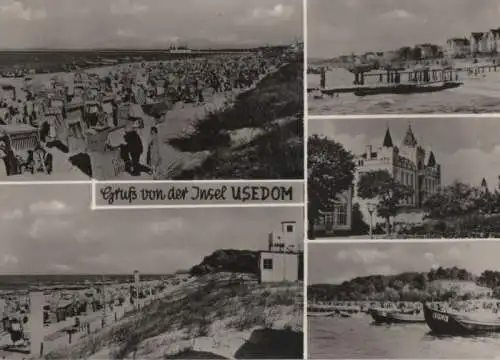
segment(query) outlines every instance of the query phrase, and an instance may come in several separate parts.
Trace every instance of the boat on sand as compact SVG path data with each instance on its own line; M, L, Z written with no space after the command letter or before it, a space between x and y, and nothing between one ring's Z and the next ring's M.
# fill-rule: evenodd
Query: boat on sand
M424 312L425 320L431 331L437 334L450 335L466 335L482 333L493 333L500 332L500 316L490 311L470 312L459 313L451 310L440 310L433 308L425 303L423 308Z
M408 323L406 324L415 323L424 323L425 319L422 311L418 310L410 310L406 311L402 310L381 308L380 309L374 308L369 309L369 313L375 322L379 324L398 324Z

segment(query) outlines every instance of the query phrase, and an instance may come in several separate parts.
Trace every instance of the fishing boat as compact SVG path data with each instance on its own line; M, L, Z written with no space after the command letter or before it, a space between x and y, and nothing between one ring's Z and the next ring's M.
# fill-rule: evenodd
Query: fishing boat
M386 94L396 94L400 95L422 93L438 92L443 90L452 89L460 87L463 83L451 81L447 81L445 82L428 83L420 84L398 84L387 86L359 87L354 90L354 95L362 97L363 96Z
M393 323L408 323L406 324L415 323L425 323L425 318L423 312L419 310L418 310L407 313L403 312L397 312L391 313L389 314L390 322Z
M387 309L383 308L377 309L379 308L369 308L368 312L376 324L377 323L381 324L384 323L389 323L389 315L392 310Z
M397 324L408 323L406 324L415 323L424 323L425 319L423 313L419 310L408 310L408 311L393 309L382 308L378 309L376 308L372 308L368 311L375 323L384 324Z
M432 308L426 303L423 308L426 323L433 332L438 334L453 335L465 335L481 333L491 333L500 332L500 317L496 314L492 312L483 312L461 313L455 312L451 310L439 310Z

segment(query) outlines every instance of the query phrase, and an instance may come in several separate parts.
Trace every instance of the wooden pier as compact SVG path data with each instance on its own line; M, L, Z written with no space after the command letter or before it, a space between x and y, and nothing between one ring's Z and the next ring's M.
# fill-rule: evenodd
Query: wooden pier
M320 73L321 79L319 88L307 88L308 93L317 92L331 96L342 93L353 93L360 96L369 95L374 95L380 93L405 94L440 91L461 86L462 84L461 80L466 76L476 76L490 72L497 72L498 64L490 64L488 65L472 65L467 67L453 68L423 68L408 70L401 70L393 69L381 71L351 71L353 75L353 80L352 85L343 86L331 88L326 88L326 72L323 68Z

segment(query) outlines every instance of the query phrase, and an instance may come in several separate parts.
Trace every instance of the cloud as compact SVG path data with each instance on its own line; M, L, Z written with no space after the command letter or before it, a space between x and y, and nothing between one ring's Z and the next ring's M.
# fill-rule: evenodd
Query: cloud
M382 262L388 258L389 254L385 252L382 252L376 249L363 249L359 249L343 250L339 251L336 257L339 261L348 261L356 263L365 264L370 264Z
M497 255L500 250L500 242L475 242L473 243L427 243L369 244L310 244L309 249L309 280L310 284L329 282L338 283L358 277L380 274L398 274L404 272L427 272L440 266L464 268L476 275L480 275L486 269L497 271L500 270L497 259Z
M110 10L111 14L116 15L137 15L149 11L149 6L143 3L139 3L132 0L110 0Z
M1 258L0 265L5 266L13 265L18 264L19 260L16 256L9 254L4 254Z
M69 212L72 209L68 205L63 202L54 200L47 202L42 201L32 204L29 208L31 213L35 214L48 215L56 215Z
M145 226L149 232L154 235L162 235L169 232L182 230L184 227L184 221L180 218L174 218L163 221L148 222Z
M64 264L60 264L56 263L51 265L51 269L52 269L58 272L67 272L72 270L72 267L68 265Z
M98 255L82 259L83 264L84 263L96 265L96 264L99 265L106 264L110 262L111 262L111 257L107 254L100 254Z
M278 18L282 17L286 18L291 16L294 12L294 7L281 4L278 4L271 8L257 8L253 10L252 15L255 18Z
M400 19L408 20L409 19L414 19L417 17L416 16L405 10L401 9L395 9L382 15L383 18L395 20Z
M13 210L4 212L2 215L2 220L11 221L11 220L15 220L23 218L24 214L24 212L20 209L15 209Z
M72 223L70 221L53 218L36 218L30 227L28 232L30 237L35 239L39 239L43 241L52 241L52 236L59 235L63 232L68 231L71 227Z
M14 1L7 5L0 6L0 14L8 18L15 18L20 19L25 21L40 20L44 19L48 16L44 9L32 9L26 6L20 1Z

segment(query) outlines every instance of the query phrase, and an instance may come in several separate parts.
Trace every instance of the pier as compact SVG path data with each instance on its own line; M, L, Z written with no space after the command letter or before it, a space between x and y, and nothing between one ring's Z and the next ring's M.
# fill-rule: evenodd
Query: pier
M329 88L326 88L326 71L323 67L320 71L320 88L308 88L308 93L319 92L322 94L331 96L343 93L371 94L382 93L399 93L401 94L410 93L440 91L450 88L458 87L462 85L461 81L467 76L477 76L492 72L497 72L498 65L494 63L483 65L473 65L464 67L450 68L431 68L429 67L403 70L399 69L392 69L373 71L359 70L361 71L352 70L353 80L352 85Z

